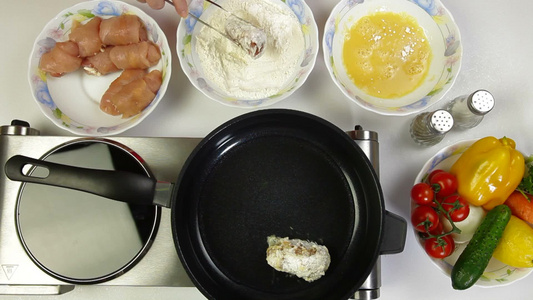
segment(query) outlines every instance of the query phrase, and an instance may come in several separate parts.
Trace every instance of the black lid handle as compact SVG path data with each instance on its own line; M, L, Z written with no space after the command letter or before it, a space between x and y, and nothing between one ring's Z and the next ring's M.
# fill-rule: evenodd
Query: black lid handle
M122 171L92 169L79 167L75 167L32 158L19 155L10 158L5 165L5 172L7 177L11 180L25 182L55 186L67 188L86 192L112 199L132 204L147 205L152 205L155 191L156 181L155 179L135 173ZM23 169L28 166L45 168L49 173L44 176L35 176L24 174Z
M385 221L383 233L384 235L380 250L380 254L394 254L402 252L404 248L406 239L407 226L407 222L403 218L388 211L385 211Z

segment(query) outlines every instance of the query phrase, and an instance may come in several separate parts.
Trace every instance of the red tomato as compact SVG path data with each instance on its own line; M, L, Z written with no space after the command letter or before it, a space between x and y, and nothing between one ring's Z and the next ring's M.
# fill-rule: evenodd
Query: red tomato
M439 235L444 233L444 231L443 227L442 222L439 221L439 222L436 228L430 231L429 233L431 233L433 235Z
M417 231L422 232L430 232L436 229L439 223L439 217L436 211L432 207L428 206L417 206L412 213L411 220L412 224Z
M430 173L429 174L427 178L427 181L430 182L432 177L436 174L441 172L445 172L444 170L440 169L436 169L434 170Z
M440 235L444 233L444 229L443 228L442 222L439 221L439 222L436 228L435 229L430 231L429 233L432 235ZM420 232L421 237L426 239L429 238L429 234L424 232L425 233Z
M446 235L439 239L435 238L429 238L425 240L425 250L431 257L440 259L449 256L453 251L455 247L454 241L450 235Z
M468 217L470 210L469 204L461 196L457 195L453 195L446 198L440 203L443 207L449 214L453 222L459 222L464 220Z
M436 192L437 196L444 197L451 195L456 192L458 184L456 177L448 172L443 171L437 173L432 176L429 182L430 185L436 185L440 186L439 192Z
M412 187L411 192L411 199L416 203L420 205L432 205L435 203L433 202L434 196L434 192L432 188L429 184L425 183L417 183Z

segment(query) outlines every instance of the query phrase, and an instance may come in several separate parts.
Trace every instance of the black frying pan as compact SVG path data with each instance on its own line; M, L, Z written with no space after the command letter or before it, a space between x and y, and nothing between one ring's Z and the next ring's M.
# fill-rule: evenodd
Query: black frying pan
M380 254L402 252L405 239L406 221L385 211L381 187L371 164L362 151L348 135L330 123L310 114L286 110L264 110L246 114L229 121L213 131L197 146L184 165L172 194L172 226L175 243L181 261L194 283L205 296L212 299L348 299L364 282ZM332 262L325 276L311 283L290 275L276 271L266 263L267 239L269 235L310 240L326 246L330 253ZM107 184L103 189L90 170L83 170L83 180L74 183L50 182L46 183L84 190L121 201L152 204L156 181L146 177L97 171ZM34 162L15 157L6 162L6 174L12 179L35 182L33 178L17 178L24 164L34 164L52 168L40 161ZM51 168L49 177L66 178ZM65 167L69 171L78 172L79 168Z

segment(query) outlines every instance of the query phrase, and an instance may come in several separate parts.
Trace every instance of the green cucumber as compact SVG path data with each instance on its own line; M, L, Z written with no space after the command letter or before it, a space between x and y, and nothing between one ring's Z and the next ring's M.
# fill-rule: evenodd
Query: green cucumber
M451 275L452 287L458 290L463 290L473 286L482 275L492 256L492 255L500 240L504 230L508 223L511 217L511 211L509 207L505 205L498 205L488 212L481 224L476 231L465 249L461 254L452 269Z

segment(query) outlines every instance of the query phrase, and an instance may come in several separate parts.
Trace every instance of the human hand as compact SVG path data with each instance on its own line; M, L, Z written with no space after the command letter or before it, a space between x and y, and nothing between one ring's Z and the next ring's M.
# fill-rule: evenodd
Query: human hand
M177 12L181 17L187 17L188 11L188 5L186 0L173 0L174 5ZM165 5L165 0L138 0L139 2L146 3L152 8L155 9L162 9Z

